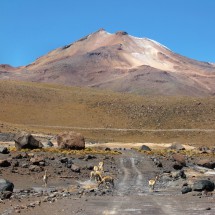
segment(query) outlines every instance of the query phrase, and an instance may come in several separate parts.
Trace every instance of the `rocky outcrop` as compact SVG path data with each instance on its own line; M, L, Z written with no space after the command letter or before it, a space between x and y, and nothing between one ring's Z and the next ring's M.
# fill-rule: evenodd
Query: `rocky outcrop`
M15 143L15 146L18 150L23 149L35 149L42 148L43 146L43 144L39 141L34 138L31 134L23 132L22 132L18 134L17 134L14 139Z
M129 34L125 31L118 31L114 34L121 36L127 35Z
M82 134L71 131L72 132L66 132L62 133L57 136L57 143L59 148L61 149L65 149L80 150L85 149L85 140L83 135Z

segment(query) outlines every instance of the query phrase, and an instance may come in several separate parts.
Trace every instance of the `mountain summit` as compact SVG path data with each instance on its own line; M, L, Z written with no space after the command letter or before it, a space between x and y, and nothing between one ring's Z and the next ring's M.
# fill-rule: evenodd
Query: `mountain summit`
M155 41L147 38L138 38L130 35L124 31L119 31L113 34L108 33L103 28L75 42L54 50L36 60L32 64L19 68L2 72L0 66L0 78L5 79L9 78L23 80L39 82L48 82L76 86L82 86L93 87L112 90L122 92L132 92L145 95L180 95L203 96L215 94L215 65L209 63L201 62L187 58L173 52L166 47Z

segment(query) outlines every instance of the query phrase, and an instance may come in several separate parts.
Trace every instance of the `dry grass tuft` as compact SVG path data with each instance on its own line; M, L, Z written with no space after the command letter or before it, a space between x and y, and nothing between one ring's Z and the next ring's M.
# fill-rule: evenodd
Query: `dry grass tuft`
M10 147L9 150L15 152L15 151L26 152L44 152L55 153L67 155L82 155L93 154L110 155L118 155L122 153L118 151L109 151L101 150L93 148L87 148L83 150L68 150L51 147L53 148L32 149L34 150L26 149L17 150L15 147Z

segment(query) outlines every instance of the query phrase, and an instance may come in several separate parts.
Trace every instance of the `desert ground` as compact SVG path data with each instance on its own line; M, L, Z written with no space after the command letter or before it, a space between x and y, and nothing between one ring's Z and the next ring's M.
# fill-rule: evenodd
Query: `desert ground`
M147 97L130 94L75 87L68 87L56 85L10 81L0 81L1 106L0 111L0 146L9 148L7 153L0 153L0 178L6 179L14 183L14 189L12 195L7 198L1 195L0 208L0 214L33 214L38 215L51 214L77 214L81 215L104 214L215 214L214 200L215 200L214 192L207 187L197 188L203 179L213 184L215 177L214 143L215 145L215 102L213 97ZM58 148L56 137L61 131L72 131L83 133L87 147L83 150L62 150ZM46 144L48 140L54 143L52 147L30 150L19 150L14 147L14 136L23 131L30 133L38 140ZM114 180L114 187L107 183L99 185L94 179L90 180L90 174L94 166L103 161L104 163L104 171L101 176L111 176ZM154 179L159 176L153 190L148 186L149 180ZM48 181L46 188L43 179L46 169Z

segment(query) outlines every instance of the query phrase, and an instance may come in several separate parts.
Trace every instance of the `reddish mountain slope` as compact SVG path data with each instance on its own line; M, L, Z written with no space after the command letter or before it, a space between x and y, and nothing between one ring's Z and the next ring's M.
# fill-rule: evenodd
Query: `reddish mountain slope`
M110 89L121 92L133 92L141 94L154 95L181 95L204 96L215 94L215 65L213 64L196 61L174 53L170 50L155 41L145 38L137 38L129 35L125 32L118 32L112 35L102 29L66 46L57 49L39 58L31 64L15 70L8 69L6 73L0 73L0 78L8 78L40 82L49 82L77 86L86 86L106 89Z

